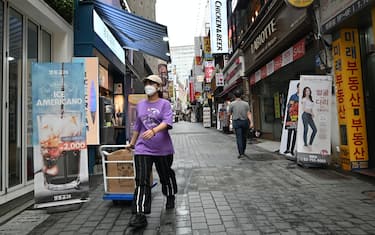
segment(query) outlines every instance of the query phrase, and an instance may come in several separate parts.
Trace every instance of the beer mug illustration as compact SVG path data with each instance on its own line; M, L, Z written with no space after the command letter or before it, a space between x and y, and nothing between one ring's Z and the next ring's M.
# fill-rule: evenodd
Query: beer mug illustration
M86 144L84 135L82 137L81 114L79 113L64 113L63 115L57 114L45 114L37 116L40 150L43 163L42 171L44 175L45 182L44 183L49 190L64 190L74 188L79 188L80 180L80 149L84 148Z

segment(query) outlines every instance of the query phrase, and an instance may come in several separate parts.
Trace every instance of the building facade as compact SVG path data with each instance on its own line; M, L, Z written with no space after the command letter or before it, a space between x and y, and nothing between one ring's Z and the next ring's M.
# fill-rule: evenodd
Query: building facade
M1 59L0 68L1 72L0 89L0 124L1 128L0 149L0 216L20 205L29 206L28 202L33 198L32 192L34 188L33 179L35 170L33 166L32 126L31 109L31 63L36 62L69 62L73 55L73 26L67 22L42 0L2 0L0 4L0 43Z
M375 15L375 2L370 0L345 0L341 1L321 0L319 8L320 20L320 33L329 37L324 40L323 47L329 47L332 57L327 60L326 68L331 68L335 79L335 93L337 105L336 111L338 119L338 146L340 158L340 164L343 169L359 171L368 174L375 168L375 125L374 121L375 113L375 49L374 35Z

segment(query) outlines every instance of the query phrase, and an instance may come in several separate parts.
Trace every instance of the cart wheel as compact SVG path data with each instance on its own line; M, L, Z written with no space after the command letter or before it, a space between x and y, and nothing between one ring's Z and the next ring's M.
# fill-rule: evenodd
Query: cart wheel
M113 200L113 204L116 205L120 204L119 203L119 200Z

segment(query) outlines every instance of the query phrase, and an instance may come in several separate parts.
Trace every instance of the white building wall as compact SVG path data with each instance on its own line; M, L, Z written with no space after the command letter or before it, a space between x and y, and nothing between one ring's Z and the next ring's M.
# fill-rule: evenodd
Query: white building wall
M16 8L20 10L22 14L27 16L42 26L42 28L52 35L52 62L69 62L73 56L74 37L73 30L73 26L68 23L60 16L46 3L42 0L13 0L9 2L11 2Z

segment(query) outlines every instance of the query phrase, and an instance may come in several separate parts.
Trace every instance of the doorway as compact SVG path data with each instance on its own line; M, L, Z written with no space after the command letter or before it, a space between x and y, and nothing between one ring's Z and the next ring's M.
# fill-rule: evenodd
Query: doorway
M366 119L367 135L369 158L369 168L375 168L375 122L373 121L375 118L375 47L373 29L371 25L360 32L361 48L361 53L363 68L363 85L365 99Z

